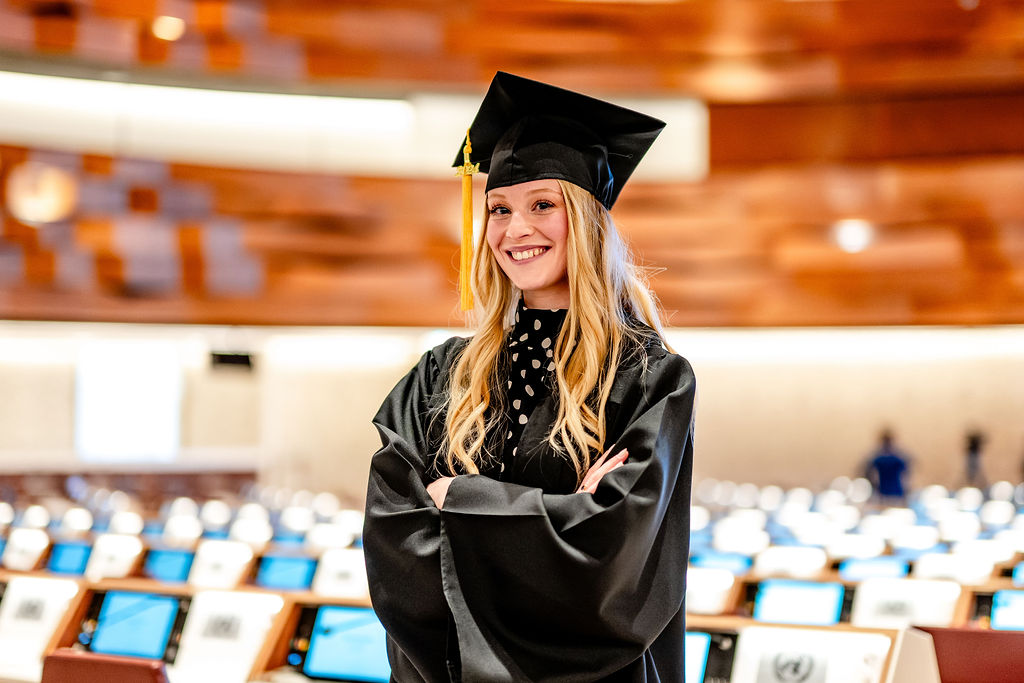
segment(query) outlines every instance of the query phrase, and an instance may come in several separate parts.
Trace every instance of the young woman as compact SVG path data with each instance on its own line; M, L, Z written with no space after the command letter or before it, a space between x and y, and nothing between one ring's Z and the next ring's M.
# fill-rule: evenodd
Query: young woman
M473 260L474 292L479 309L476 335L452 339L427 353L388 396L375 419L383 444L372 460L363 540L373 605L386 629L393 679L402 683L446 681L683 681L684 608L695 387L690 364L664 347L654 299L638 275L607 211L664 123L593 98L499 72L470 130L472 157L488 175L484 228Z

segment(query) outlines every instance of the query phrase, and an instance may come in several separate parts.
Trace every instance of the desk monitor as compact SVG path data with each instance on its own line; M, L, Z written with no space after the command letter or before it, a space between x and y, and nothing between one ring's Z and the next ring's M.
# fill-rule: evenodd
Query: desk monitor
M760 583L754 603L753 618L759 621L808 625L833 625L839 622L843 607L844 589L842 584L833 582L821 583L784 579L768 579Z
M103 654L159 659L164 657L171 634L179 615L181 605L178 597L147 593L111 591L105 594L91 634L85 628L78 639L92 651Z
M1014 586L1024 586L1024 561L1016 565L1013 570L1012 575L1012 582Z
M321 606L317 611L309 638L309 647L302 665L302 672L308 676L331 680L387 683L390 679L390 669L387 656L385 632L372 609L359 607Z
M311 587L317 563L314 558L301 556L267 555L261 559L256 578L256 584L261 587L276 590L306 590Z
M711 641L711 634L703 632L689 631L685 633L685 660L684 683L703 683L704 681Z
M990 627L995 630L1007 630L1020 631L1024 630L1024 590L999 590L993 594Z
M855 626L871 628L903 628L911 625L943 627L951 625L955 616L956 608L962 589L956 582L945 580L929 580L902 578L867 578L858 585L851 612L851 623Z
M184 583L187 579L194 557L194 553L188 550L180 549L158 549L149 551L146 557L143 569L144 574L150 578L167 583Z
M47 565L47 569L52 573L79 576L83 574L87 565L92 549L88 544L76 542L60 542L53 545Z
M882 556L867 558L853 558L843 561L839 567L840 578L849 582L859 582L871 578L899 578L907 576L909 569L909 564L905 561L893 556Z
M746 574L750 570L752 563L752 558L746 555L735 553L731 553L712 551L690 557L690 564L696 567L725 569L738 576Z

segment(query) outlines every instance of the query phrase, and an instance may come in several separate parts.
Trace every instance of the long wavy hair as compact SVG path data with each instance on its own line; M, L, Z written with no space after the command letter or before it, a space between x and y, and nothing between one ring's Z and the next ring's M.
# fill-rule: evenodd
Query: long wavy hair
M580 482L591 463L605 448L605 407L620 360L639 349L649 333L636 327L637 320L654 329L664 342L657 301L646 283L645 273L636 266L608 211L588 191L558 179L568 215L566 270L571 303L554 348L554 393L557 399L557 415L548 439L551 449L569 459ZM444 463L450 473L476 473L487 458L487 435L500 426L505 410L501 359L521 293L500 268L486 240L488 213L485 206L483 224L473 262L473 286L476 303L477 329L450 372L445 420L445 435L437 464Z

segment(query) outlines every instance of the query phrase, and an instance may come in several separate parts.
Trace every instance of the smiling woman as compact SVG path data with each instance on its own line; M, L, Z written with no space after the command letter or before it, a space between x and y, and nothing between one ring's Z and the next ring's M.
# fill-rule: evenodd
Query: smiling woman
M682 681L684 613L695 384L690 364L666 348L654 299L636 270L608 212L629 176L664 125L654 118L569 91L499 72L470 128L473 157L455 162L488 173L485 227L472 259L472 291L478 306L476 334L471 339L453 338L427 353L386 399L375 420L383 445L373 458L368 489L364 548L373 605L388 633L389 656L395 681Z
M522 291L525 306L532 308L563 309L569 306L569 287L566 277L566 242L568 231L566 202L558 181L541 179L491 191L487 198L487 240L496 260L511 282Z

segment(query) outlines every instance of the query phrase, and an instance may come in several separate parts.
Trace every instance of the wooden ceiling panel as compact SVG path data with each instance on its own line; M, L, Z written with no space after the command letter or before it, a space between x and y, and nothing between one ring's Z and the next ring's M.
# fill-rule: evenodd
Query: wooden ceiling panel
M258 88L394 96L422 89L479 94L499 68L607 97L698 96L709 102L711 173L695 184L631 182L614 210L615 218L676 325L1024 324L1024 0L983 0L974 8L956 0L765 2L761 0L694 0L672 3L470 0L265 0L207 0L177 5L129 0L0 0L0 58L30 59L203 84L255 84ZM82 188L79 211L64 223L40 227L18 222L4 208L0 241L0 318L273 324L461 324L455 292L460 194L455 179L347 177L248 171L84 155L65 155ZM875 237L860 253L845 253L834 240L834 225L845 218L867 221ZM150 30L153 18L177 6L187 27L180 41L159 40ZM9 171L38 151L0 146L0 203Z

